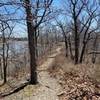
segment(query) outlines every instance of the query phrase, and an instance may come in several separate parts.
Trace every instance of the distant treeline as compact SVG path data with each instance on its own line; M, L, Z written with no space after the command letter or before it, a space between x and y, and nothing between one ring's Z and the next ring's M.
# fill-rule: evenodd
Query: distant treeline
M27 41L28 39L27 37L23 37L25 38L21 37L20 38L16 37L12 37L8 38L6 36L6 39L10 40L23 41ZM2 37L0 37L0 40L2 40Z

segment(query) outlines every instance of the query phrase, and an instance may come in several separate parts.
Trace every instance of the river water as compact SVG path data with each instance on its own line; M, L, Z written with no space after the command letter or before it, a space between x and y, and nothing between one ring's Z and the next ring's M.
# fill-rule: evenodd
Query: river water
M14 52L20 54L26 51L27 49L28 51L28 42L26 41L14 41L12 42L13 41L9 42L9 49L10 53Z
M14 54L12 53L18 54L22 54L26 52L28 52L28 41L10 41L9 44L9 54ZM46 47L42 45L42 46L38 44L38 47L36 48L38 52L38 55L40 55L44 52L45 48Z

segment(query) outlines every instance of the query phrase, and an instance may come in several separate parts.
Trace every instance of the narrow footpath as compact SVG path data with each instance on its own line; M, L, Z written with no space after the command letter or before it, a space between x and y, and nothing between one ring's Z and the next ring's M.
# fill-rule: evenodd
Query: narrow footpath
M48 68L50 68L53 64L55 60L55 57L60 54L61 47L60 47L56 49L54 55L53 53L50 57L49 55L47 59L41 66L39 66L37 70L38 72L38 76L39 84L37 85L29 85L27 86L22 90L17 93L11 95L7 97L0 99L1 100L59 100L58 96L56 95L60 93L58 92L61 92L62 88L55 78L51 77L50 76L49 71L48 73Z

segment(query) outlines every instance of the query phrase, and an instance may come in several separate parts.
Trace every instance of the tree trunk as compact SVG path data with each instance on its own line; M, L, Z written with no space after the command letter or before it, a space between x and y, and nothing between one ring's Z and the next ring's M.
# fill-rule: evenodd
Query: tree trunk
M75 46L75 64L78 64L79 54L79 40L78 29L78 25L77 20L78 22L78 17L76 13L76 4L74 2L73 7L73 16L74 26L74 30L75 38L74 36Z
M68 48L67 37L65 37L65 41L66 53L66 57L68 57Z
M36 48L34 36L34 30L31 31L31 27L32 29L31 24L28 24L27 22L28 32L28 42L29 46L30 58L30 73L31 71L30 76L30 83L32 84L36 84L37 82L37 77L36 66L37 68L36 59L36 53L35 55L36 51Z
M82 63L85 50L86 46L86 43L83 43L83 45L80 57L80 63Z
M30 56L30 84L37 84L37 72L36 67L37 69L36 58L36 54L35 56L36 51L35 38L35 29L33 23L33 19L31 11L30 0L25 0L26 8L25 6L26 11L27 21L26 19L27 23L28 37L29 50Z
M5 62L6 61L5 54L5 48L6 50L5 45L5 40L6 42L5 37L5 33L3 31L2 43L3 41L3 49L2 47L3 51L3 73L4 81L4 85L7 81L7 70Z
M6 67L4 67L4 68L4 85L7 81L7 79L6 76L7 78Z
M5 44L3 42L3 72L4 70L3 74L4 80L4 85L7 81L7 67L5 63L6 63L5 56L5 47L4 46Z
M98 37L97 34L93 44L93 51L97 51L97 46L98 48L97 43L97 39ZM92 56L92 63L94 64L96 61L96 52L94 52Z
M72 47L70 37L70 35L68 39L69 44L69 48L71 59L74 60L74 57L72 51Z
M79 39L77 29L77 24L75 20L75 64L78 64L79 52L79 48L78 50L79 46Z
M1 79L3 79L3 75L2 68L2 62L0 57L0 69Z
M35 29L35 48L36 46L35 53L36 51L35 55L36 53L36 58L38 58L38 49L37 38L38 40L37 33L37 29Z

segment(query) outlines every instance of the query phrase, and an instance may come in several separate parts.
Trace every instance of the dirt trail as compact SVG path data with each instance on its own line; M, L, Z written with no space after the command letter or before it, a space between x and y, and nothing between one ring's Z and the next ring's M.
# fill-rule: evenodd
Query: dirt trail
M37 70L38 70L38 76L39 84L34 86L32 85L30 85L24 88L24 90L22 90L19 92L8 97L1 99L4 100L59 100L58 96L56 95L60 93L58 92L61 92L62 89L60 85L55 78L51 77L50 76L48 70L49 67L51 67L55 60L55 57L60 54L60 51L61 47L60 47L58 48L57 48L55 53L48 57L46 62L40 66L39 66Z
M51 67L55 59L55 56L59 54L60 54L60 48L58 48L57 50L56 48L56 53L50 56L49 57L46 62L42 65L41 65L39 69L42 70L39 74L39 78L40 82L44 87L45 92L44 90L43 95L44 95L42 99L43 100L58 100L57 94L60 92L61 88L61 87L57 81L57 80L51 77L50 76L48 71L46 70L50 67ZM37 98L36 100L41 100Z

